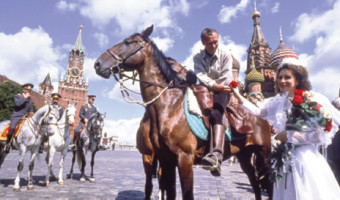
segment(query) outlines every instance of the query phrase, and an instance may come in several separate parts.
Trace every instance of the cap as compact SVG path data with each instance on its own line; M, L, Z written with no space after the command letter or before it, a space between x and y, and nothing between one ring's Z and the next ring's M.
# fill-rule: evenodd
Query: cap
M95 95L88 95L88 98L95 98L97 96Z
M25 83L27 84L23 84L22 87L23 89L32 90L33 86L34 88L33 84L29 83Z
M57 99L61 98L61 95L58 93L52 93L52 97L53 99Z

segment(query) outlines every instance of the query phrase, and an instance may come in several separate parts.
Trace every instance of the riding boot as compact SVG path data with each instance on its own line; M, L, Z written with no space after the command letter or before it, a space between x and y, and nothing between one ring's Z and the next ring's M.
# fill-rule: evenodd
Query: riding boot
M10 129L9 134L8 132L6 144L3 149L4 153L9 153L11 148L11 144L12 138L14 134L13 135L14 129Z
M44 134L41 138L42 142L41 140L41 144L39 149L39 153L43 153L44 147L44 137L45 139Z
M213 152L208 154L207 155L203 157L202 161L203 169L210 170L212 175L216 176L220 176L221 171L220 166L223 159L224 148L225 142L225 127L221 124L216 124L214 125L213 126Z

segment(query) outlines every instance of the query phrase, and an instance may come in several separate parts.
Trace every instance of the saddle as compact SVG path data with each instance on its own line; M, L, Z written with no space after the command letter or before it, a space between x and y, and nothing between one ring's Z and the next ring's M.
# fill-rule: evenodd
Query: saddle
M250 120L250 116L249 112L244 109L240 104L231 104L233 105L228 105L226 109L225 114L227 116L229 124L237 132L241 134L249 134L253 133L253 127ZM208 130L210 126L210 114L213 108L213 102L211 94L207 87L203 85L194 85L190 88L192 88L193 92L197 98L198 104L202 112L202 117L205 125Z
M0 141L7 141L7 136L9 132L10 128L10 121L7 126L2 130L1 129L0 137ZM19 133L24 122L27 118L22 118L16 126L15 128L14 137L15 138L17 137Z

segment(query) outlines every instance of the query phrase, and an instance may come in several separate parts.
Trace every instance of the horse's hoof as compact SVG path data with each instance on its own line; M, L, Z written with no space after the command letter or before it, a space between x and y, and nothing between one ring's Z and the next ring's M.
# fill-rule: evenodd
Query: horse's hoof
M80 178L80 182L84 183L85 182L85 178L81 177L83 178Z
M46 182L45 185L47 188L49 186L49 182Z
M89 178L89 180L92 184L93 183L95 182L95 178Z
M54 176L51 176L50 179L52 181L56 181L58 179Z
M64 185L64 181L58 181L59 186L60 185Z
M27 188L29 190L33 190L34 188L34 186L32 185L28 185Z
M72 175L71 174L67 174L67 179L71 179L72 177Z
M20 187L15 187L14 185L13 190L15 192L20 192Z

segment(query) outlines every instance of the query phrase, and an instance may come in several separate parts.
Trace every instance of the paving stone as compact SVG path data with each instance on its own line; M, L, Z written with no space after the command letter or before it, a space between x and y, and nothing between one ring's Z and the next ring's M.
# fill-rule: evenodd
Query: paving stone
M145 177L140 153L135 150L123 150L114 151L99 151L96 155L94 174L96 179L95 183L90 183L88 179L84 184L79 182L80 176L80 172L77 164L75 162L74 171L74 175L72 179L66 179L66 176L69 172L71 164L72 154L68 153L64 162L64 177L65 185L60 185L55 181L51 181L49 187L44 186L45 177L47 170L47 166L45 162L46 153L39 155L40 158L35 161L35 167L33 172L34 186L34 190L27 190L27 181L29 153L25 156L24 165L24 169L21 175L21 192L14 192L12 189L16 175L16 170L18 163L18 151L11 151L4 162L0 170L0 199L17 199L21 200L30 199L58 199L62 200L75 199L100 199L135 200L144 199L144 185ZM255 199L252 189L246 176L241 170L238 164L234 164L230 167L225 161L222 165L222 177L213 177L209 172L204 170L199 166L194 166L194 191L195 199L204 200L246 200ZM53 167L54 174L58 176L60 154L56 153L54 160ZM153 187L152 200L158 200L158 183L157 179L153 179ZM177 199L182 199L178 174L176 179ZM85 172L89 177L90 171L90 160L91 156L88 152ZM268 199L265 193L262 194L263 199Z

